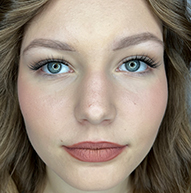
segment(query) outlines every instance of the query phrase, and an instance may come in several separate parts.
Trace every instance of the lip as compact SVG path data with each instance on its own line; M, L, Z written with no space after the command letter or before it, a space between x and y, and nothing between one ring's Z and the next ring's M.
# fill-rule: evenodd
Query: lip
M63 146L64 149L73 157L78 160L85 162L104 162L109 161L120 155L127 146L125 145L120 145L115 143L109 142L79 142L81 143L74 144L70 146Z

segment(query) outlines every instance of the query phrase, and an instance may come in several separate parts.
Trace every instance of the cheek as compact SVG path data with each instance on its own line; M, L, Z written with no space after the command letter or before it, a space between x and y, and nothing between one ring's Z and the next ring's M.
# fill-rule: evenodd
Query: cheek
M119 91L119 95L115 97L121 96L119 104L122 110L120 116L121 123L126 133L127 134L123 136L128 136L130 143L134 144L138 148L145 148L146 151L151 147L155 139L162 120L165 113L167 102L168 96L166 76L164 74L158 78L154 78L150 81L144 82L138 82L137 84L134 82L124 89L124 88Z
M167 89L167 85L165 77L161 82L161 80L157 80L154 84L150 84L148 89L147 89L139 94L138 100L140 103L140 108L139 112L140 112L138 117L139 121L138 121L141 127L139 127L138 126L140 135L139 140L146 143L150 141L154 141L163 118L166 110L168 94Z
M155 139L159 129L165 113L167 101L167 91L166 87L162 84L157 84L158 87L154 86L151 87L150 90L146 91L141 94L140 95L141 99L140 104L140 111L137 122L139 123L140 127L136 127L138 128L139 136L138 141L141 141L149 144L150 142L153 143Z
M46 116L47 109L46 105L43 105L40 101L39 103L41 94L39 90L31 85L25 83L26 81L20 77L18 79L18 95L20 108L23 116L26 128L26 130L31 141L33 144L33 140L36 141L41 141L37 139L39 138L40 139L40 134L42 131L42 127L44 124L44 119L42 119ZM38 124L38 128L37 126Z
M137 86L136 92L129 88L132 92L123 92L123 99L121 99L123 102L121 106L123 109L121 117L122 117L121 126L126 129L121 130L121 134L123 132L122 140L128 139L130 146L129 153L126 159L126 163L132 163L132 168L136 168L146 156L152 147L155 140L166 109L168 95L167 88L167 83L164 75L164 79L159 79L140 87Z
M32 144L37 151L37 152L42 150L40 149L46 144L47 147L52 144L53 146L57 144L51 139L51 136L55 136L52 138L57 138L59 137L58 124L59 116L65 117L63 113L59 113L60 111L61 105L58 98L58 100L57 100L51 96L50 91L47 90L40 86L29 81L26 77L20 76L18 79L18 92L19 102L21 110L25 123L27 133L30 140ZM61 103L64 103L63 99ZM67 109L66 112L67 114Z
M147 109L147 110L143 116L146 116L148 120L151 124L155 124L155 123L159 125L162 120L166 109L168 96L167 85L166 78L163 78L165 79L161 81L161 80L156 81L156 84L151 85L149 89L143 93L142 106L143 109Z

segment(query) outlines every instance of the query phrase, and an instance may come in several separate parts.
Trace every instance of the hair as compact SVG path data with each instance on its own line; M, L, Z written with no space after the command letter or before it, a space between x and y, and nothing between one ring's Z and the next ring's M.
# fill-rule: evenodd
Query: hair
M132 173L130 177L134 193L187 193L191 192L191 146L190 113L189 104L191 93L190 69L191 53L191 24L188 6L186 1L182 0L147 0L149 5L158 18L162 21L163 27L163 36L165 45L164 52L164 59L168 84L168 101L167 108L156 139L153 146L148 154L142 162ZM31 20L45 8L48 0L1 0L0 7L0 193L39 193L43 191L46 175L46 169L45 165L33 148L26 133L24 121L19 106L17 92L17 78L18 74L20 49L26 26L30 23Z

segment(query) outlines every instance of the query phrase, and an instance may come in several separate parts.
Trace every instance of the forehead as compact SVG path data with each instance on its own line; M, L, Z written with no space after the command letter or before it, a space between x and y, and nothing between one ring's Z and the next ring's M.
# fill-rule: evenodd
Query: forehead
M84 43L84 46L89 46L92 42L95 46L96 42L100 47L100 43L104 45L113 40L117 38L119 39L125 36L137 34L144 32L151 32L157 36L162 39L161 26L160 20L155 16L148 4L145 0L98 0L52 0L39 15L34 18L30 24L26 31L24 41L24 45L36 38L47 38L56 39L62 40L66 42L72 42L71 44L76 44L76 47L79 43ZM89 45L85 45L86 42Z

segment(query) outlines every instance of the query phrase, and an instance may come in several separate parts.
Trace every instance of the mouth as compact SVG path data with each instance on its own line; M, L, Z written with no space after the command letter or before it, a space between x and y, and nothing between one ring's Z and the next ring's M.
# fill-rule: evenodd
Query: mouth
M80 142L82 143L78 143L71 146L63 146L64 149L73 157L78 160L85 162L104 162L109 161L120 155L127 146L125 145L120 145L115 143L107 142Z

